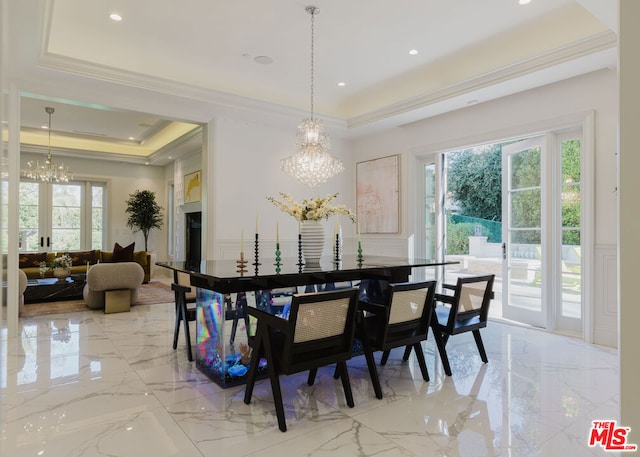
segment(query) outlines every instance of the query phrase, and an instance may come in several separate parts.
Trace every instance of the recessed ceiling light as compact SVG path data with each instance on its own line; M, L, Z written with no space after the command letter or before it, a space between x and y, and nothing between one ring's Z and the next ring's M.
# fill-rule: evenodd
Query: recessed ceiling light
M173 159L173 157L172 156L168 156L168 159Z
M46 125L41 125L41 128L44 129L48 129L48 126Z
M135 138L130 136L130 137L127 138L130 140L135 140Z
M532 1L530 0L519 0L519 4L521 5L525 5L530 3Z
M338 86L342 87L346 86L346 82L340 81L339 83L338 81Z
M418 54L418 50L414 49L413 49L409 51L409 54L412 55L416 55Z
M267 56L256 56L254 59L255 62L260 64L264 64L267 65L273 63L273 59Z
M122 21L122 16L116 13L111 13L109 17L114 21L118 21L116 22Z

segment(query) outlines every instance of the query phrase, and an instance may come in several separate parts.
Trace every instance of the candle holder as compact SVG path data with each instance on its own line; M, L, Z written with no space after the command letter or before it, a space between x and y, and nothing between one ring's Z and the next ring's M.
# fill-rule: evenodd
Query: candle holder
M362 251L361 241L358 241L357 258L358 267L361 267L363 262L363 258Z
M336 233L335 240L335 250L334 248L335 259L334 257L335 262L339 262L341 260L340 241L340 237L339 233Z
M278 241L276 244L275 258L275 262L274 264L276 267L275 272L276 270L276 274L280 274L281 270L280 266L282 265L281 260L281 256L280 245Z
M302 269L305 264L302 259L302 234L298 232L298 260L297 264L299 268L298 267L298 272L301 273Z
M240 259L236 260L237 268L237 273L239 273L241 277L242 276L248 271L246 268L248 262L244 257L244 251L240 251Z
M256 277L258 275L259 267L261 264L259 261L259 235L257 232L255 235L255 249L254 247L255 255L255 259L253 264L255 268L255 273Z

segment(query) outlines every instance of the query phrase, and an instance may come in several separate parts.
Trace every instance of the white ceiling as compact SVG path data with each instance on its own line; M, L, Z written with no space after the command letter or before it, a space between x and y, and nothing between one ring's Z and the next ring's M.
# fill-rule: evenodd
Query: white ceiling
M99 1L73 0L42 1L24 0L12 2L10 29L20 41L22 31L37 27L42 41L20 45L18 58L23 66L36 65L121 82L142 80L154 84L208 92L212 101L217 97L246 99L302 111L310 110L310 16L304 8L311 3L321 9L315 20L315 112L327 118L344 122L352 133L361 134L382 126L398 125L602 68L615 65L615 44L616 0L533 0L527 5L519 5L517 0L268 0L190 0L182 3L174 0ZM118 152L118 147L142 145L168 125L158 117L60 100L47 100L47 94L28 94L22 105L22 125L34 134L46 120L45 105L57 108L52 121L53 130L112 144L111 152ZM256 63L257 56L266 56L274 61L270 64ZM116 11L124 20L114 23L108 16ZM416 56L409 55L409 49L419 50Z

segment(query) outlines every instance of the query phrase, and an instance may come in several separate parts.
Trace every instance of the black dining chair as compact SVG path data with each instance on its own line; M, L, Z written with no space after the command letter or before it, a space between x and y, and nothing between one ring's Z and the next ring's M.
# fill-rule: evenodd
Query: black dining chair
M337 363L345 395L347 405L353 408L354 404L346 361L351 358L357 308L356 289L347 289L338 291L293 295L288 320L256 308L247 307L249 314L257 318L257 326L245 390L244 403L250 403L261 357L266 359L279 428L283 433L287 430L279 379L279 375L287 375L309 370L315 376L316 368Z
M446 345L450 336L472 331L481 358L484 363L489 363L479 329L486 328L490 302L493 297L493 286L495 275L485 275L472 277L462 277L458 278L456 285L443 284L443 292L452 292L452 294L435 294L435 303L434 314L431 324L438 349L446 375L451 376L452 372L446 350Z
M174 330L173 349L177 349L181 322L184 326L184 332L188 358L189 361L193 361L191 345L189 322L196 320L196 308L188 305L196 304L196 297L190 286L190 277L188 273L178 271L174 269L174 281L171 286L175 296L175 307L176 313Z
M432 314L434 293L437 281L425 281L424 282L389 284L387 294L387 302L383 304L378 304L370 302L359 302L363 315L357 325L356 336L361 342L374 389L375 394L378 399L382 399L382 391L373 355L374 351L383 351L381 364L384 365L388 359L390 350L402 346L406 347L403 360L408 361L412 348L416 355L423 379L429 382L429 377L423 352L421 342L426 340Z

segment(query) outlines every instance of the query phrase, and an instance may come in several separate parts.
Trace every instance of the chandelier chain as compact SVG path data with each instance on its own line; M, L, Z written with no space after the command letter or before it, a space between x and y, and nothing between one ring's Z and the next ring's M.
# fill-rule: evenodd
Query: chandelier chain
M314 20L317 10L315 7L311 7L310 11L311 19L311 63L310 70L311 68L310 89L310 117L313 121L314 115Z

